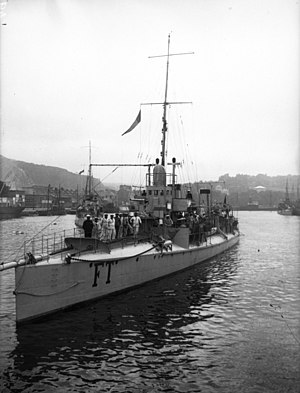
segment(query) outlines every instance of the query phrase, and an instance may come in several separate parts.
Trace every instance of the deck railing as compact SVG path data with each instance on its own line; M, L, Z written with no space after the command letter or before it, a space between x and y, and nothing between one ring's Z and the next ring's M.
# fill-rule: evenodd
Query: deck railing
M84 236L83 231L78 228L72 228L74 229L65 230L46 235L44 234L39 237L35 237L31 239L24 242L24 255L30 253L33 255L46 255L53 254L62 250L66 248L65 241L65 237L74 237L79 238Z

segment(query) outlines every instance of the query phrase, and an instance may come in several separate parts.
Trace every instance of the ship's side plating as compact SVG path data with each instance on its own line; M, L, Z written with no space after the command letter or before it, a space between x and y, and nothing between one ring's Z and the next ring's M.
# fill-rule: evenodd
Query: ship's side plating
M62 263L60 257L55 258L33 265L21 266L17 268L15 276L16 282L16 304L17 322L22 322L60 310L64 308L131 288L187 268L213 257L235 245L239 239L239 235L230 235L226 241L220 236L216 236L212 244L191 248L187 250L175 245L172 251L161 252L156 249L143 253L151 244L137 246L134 256L111 255L107 256L94 254L89 254L69 263Z

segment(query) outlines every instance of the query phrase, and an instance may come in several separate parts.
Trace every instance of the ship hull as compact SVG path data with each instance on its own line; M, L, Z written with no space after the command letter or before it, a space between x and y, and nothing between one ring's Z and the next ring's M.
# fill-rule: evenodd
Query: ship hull
M1 206L0 209L0 219L7 219L20 217L22 212L23 211L25 207L19 206Z
M292 209L286 209L284 210L280 210L279 209L278 214L282 215L289 216L293 215L293 213Z
M20 266L15 269L16 291L15 289L17 323L23 323L67 308L112 294L127 290L191 267L209 259L227 250L237 244L239 240L239 235L231 235L226 239L219 239L215 243L187 249L176 247L171 251L162 252L155 249L147 250L151 244L144 245L140 250L137 245L134 255L128 256L120 254L114 256L110 254L99 260L95 259L97 254L94 253L92 259L80 259L68 264L63 262L59 259L35 265Z

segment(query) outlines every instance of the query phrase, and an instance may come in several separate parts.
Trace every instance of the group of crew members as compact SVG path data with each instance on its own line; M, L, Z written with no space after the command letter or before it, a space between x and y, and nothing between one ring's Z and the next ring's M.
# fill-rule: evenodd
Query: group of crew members
M200 237L206 238L206 233L211 231L211 228L217 227L226 233L233 232L237 227L237 221L233 215L232 208L227 204L221 204L216 202L212 207L209 212L202 212L192 211L183 213L179 213L174 219L175 223L175 226L180 227L180 226L189 228L191 234L204 234Z
M159 219L156 225L170 227L188 227L191 234L198 234L202 241L206 241L206 233L210 231L213 226L218 226L226 232L231 232L234 228L235 223L231 219L230 213L231 209L229 205L221 205L217 203L212 206L211 214L207 215L203 212L192 211L181 213L172 213L172 219L170 214L166 214L163 219ZM137 212L132 216L125 214L115 214L101 213L92 219L90 214L87 214L86 219L83 224L84 233L87 238L91 237L96 238L102 241L107 242L117 239L121 239L128 236L132 236L137 238L142 221ZM218 221L215 220L218 216Z
M163 224L167 227L185 227L189 228L191 236L199 238L203 241L206 241L207 235L213 227L217 227L226 233L232 232L233 230L237 229L237 222L232 213L232 208L227 204L223 204L215 202L209 211L204 212L204 210L200 211L189 209L189 212L182 212L172 213L172 219L168 213L160 224L161 225Z
M110 214L105 213L104 215L100 214L99 217L92 219L90 215L88 214L83 224L83 228L85 237L93 237L105 242L110 241L116 239L120 239L127 236L132 235L135 239L139 233L139 229L142 222L140 217L138 215L136 211L133 216L129 216L126 214Z

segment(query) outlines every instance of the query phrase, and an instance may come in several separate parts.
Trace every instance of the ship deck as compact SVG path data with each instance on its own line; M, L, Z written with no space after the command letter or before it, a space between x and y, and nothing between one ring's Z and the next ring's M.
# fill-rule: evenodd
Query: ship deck
M226 241L222 235L216 234L207 238L207 242L198 245L195 243L190 245L188 249L173 243L172 248L164 248L162 249L158 246L150 242L146 242L121 246L113 248L108 252L103 252L103 250L78 251L74 250L61 252L51 256L36 263L35 266L52 265L66 263L66 257L71 254L72 258L72 263L81 262L110 261L118 259L119 260L136 257L143 255L159 254L166 253L179 253L208 248L223 243L231 239L235 235L227 234L228 238Z

